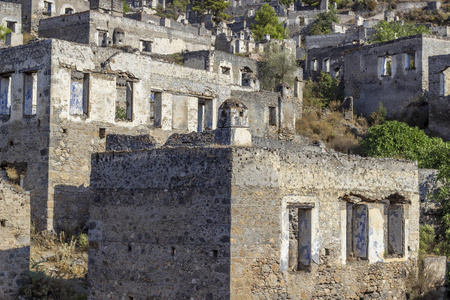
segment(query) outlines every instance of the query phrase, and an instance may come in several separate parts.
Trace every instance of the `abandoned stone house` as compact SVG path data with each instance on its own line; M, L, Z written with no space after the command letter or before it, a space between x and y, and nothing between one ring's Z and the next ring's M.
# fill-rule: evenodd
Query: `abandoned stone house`
M92 159L91 188L93 192L89 228L89 299L145 299L149 298L179 299L405 299L408 277L415 272L419 242L419 206L417 163L390 159L375 159L309 150L305 144L269 141L263 147L251 145L247 108L241 100L226 100L219 109L219 120L214 145L203 147L181 147L95 154Z
M205 51L186 55L186 66L166 62L161 56L143 51L128 52L112 47L99 47L73 43L60 40L48 39L21 46L1 49L0 54L1 142L0 160L6 166L15 168L20 174L22 187L31 193L31 212L33 220L40 229L48 229L80 226L88 219L90 157L91 153L104 151L107 146L105 136L109 134L150 135L155 139L156 145L162 145L172 133L211 130L216 128L218 105L235 93L241 95L247 106L252 107L250 129L254 136L291 139L296 117L301 116L301 85L298 81L294 89L284 85L279 92L260 92L255 62L246 58L239 58L226 53Z
M427 97L429 104L429 124L428 129L431 133L440 137L447 141L450 140L450 124L448 119L448 115L450 111L449 101L450 99L450 55L440 55L429 58L429 89Z
M77 12L89 10L90 4L90 0L72 0L68 1L64 0L1 0L1 2L7 2L21 4L22 8L21 14L23 27L23 30L29 32L38 32L38 24L41 19L43 19L56 16L72 14Z
M428 58L437 55L450 54L450 42L448 38L425 35L417 35L386 42L364 46L346 51L344 57L344 74L345 96L354 98L354 109L360 114L367 116L378 109L380 102L386 109L387 115L393 117L400 117L415 103L420 102L421 96L429 89L429 81Z

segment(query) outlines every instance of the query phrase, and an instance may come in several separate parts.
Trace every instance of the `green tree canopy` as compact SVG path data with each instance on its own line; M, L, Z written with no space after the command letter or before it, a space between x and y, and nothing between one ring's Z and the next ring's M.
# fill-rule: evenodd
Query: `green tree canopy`
M411 127L405 123L394 121L388 121L383 124L375 126L370 128L366 137L361 143L362 149L366 155L374 157L387 157L402 158L412 160L417 160L419 168L437 168L448 160L450 152L450 145L439 138L433 138L429 137L421 130L417 127Z
M156 10L157 11L156 15L163 18L169 18L175 20L179 17L180 14L186 11L186 7L189 1L190 0L173 0L173 3L168 3L165 8L160 4L157 5Z
M312 24L309 29L309 34L312 35L317 35L328 34L332 33L331 28L331 24L332 22L339 23L339 20L334 9L331 10L327 12L325 12L319 13L315 18Z
M295 56L291 53L289 49L286 49L279 44L274 42L271 42L265 47L260 66L260 76L263 90L275 90L276 86L282 82L286 82L293 85L294 81L294 73L297 69Z
M130 7L125 0L122 0L123 4L123 13L127 13L131 11L131 8Z
M398 38L405 37L418 34L430 34L430 30L426 26L422 25L418 26L408 23L402 24L402 22L393 21L391 22L381 21L375 26L376 32L372 37L372 39L368 42L372 43L376 43L393 40Z
M192 6L194 11L206 14L210 14L212 15L212 19L215 24L218 24L220 21L228 19L229 16L225 13L224 12L226 8L230 5L230 2L229 2L225 0L192 0Z
M255 18L256 24L252 25L252 33L256 41L262 41L265 34L270 34L271 38L276 39L283 39L287 37L286 31L282 24L278 20L275 10L270 5L266 3L261 6L260 10L257 11Z

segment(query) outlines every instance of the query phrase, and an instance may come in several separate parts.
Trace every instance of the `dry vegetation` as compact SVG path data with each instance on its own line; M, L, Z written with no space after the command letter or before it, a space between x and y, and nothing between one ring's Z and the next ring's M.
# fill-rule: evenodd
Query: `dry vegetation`
M73 234L67 234L63 232L56 234L51 234L43 232L38 232L32 231L31 262L30 271L20 292L27 299L60 299L77 300L86 299L86 291L87 283L86 279L88 254L88 238L85 233Z

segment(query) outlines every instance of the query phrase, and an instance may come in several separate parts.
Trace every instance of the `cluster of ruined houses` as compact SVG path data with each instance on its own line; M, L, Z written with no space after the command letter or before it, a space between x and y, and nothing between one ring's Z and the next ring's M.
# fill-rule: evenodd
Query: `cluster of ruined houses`
M408 279L416 274L419 242L419 174L416 162L387 159L376 159L340 154L310 143L295 133L295 123L302 113L302 75L297 76L294 86L281 83L276 92L260 90L257 61L233 53L263 50L255 44L239 44L237 40L252 41L244 24L236 40L223 42L233 36L233 26L220 25L214 33L204 25L159 18L141 11L122 16L122 1L22 1L18 4L0 1L0 21L12 30L0 52L0 161L3 168L14 171L15 177L2 173L0 200L0 263L0 298L14 298L22 273L28 269L30 219L40 231L84 227L89 230L89 299L290 299L402 299L408 291ZM344 80L346 93L359 113L370 114L381 102L391 114L400 113L425 92L429 94L429 128L447 139L446 114L450 89L450 40L444 37L421 35L368 46L359 41L369 37L367 28L359 27L319 38L306 38L307 48L300 51L298 42L284 42L285 46L306 55L304 74L312 79L322 70ZM38 39L22 45L21 27L40 33ZM130 5L156 7L155 1L129 1ZM243 4L233 0L231 8L237 15ZM300 12L302 6L296 2L291 13ZM427 182L428 176L420 176L420 181Z

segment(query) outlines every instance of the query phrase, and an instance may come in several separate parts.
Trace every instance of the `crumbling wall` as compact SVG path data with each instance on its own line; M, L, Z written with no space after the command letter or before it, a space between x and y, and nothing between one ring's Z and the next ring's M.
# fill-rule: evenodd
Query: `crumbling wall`
M22 27L22 22L21 13L22 15L21 5L19 4L4 2L0 2L0 25L10 28L11 30L16 33L21 33ZM9 27L13 26L15 28L13 29Z
M210 34L201 34L197 31L176 29L174 28L156 25L131 19L102 13L95 11L89 11L85 12L42 20L39 24L39 36L46 38L56 38L76 42L100 46L105 45L128 46L143 51L142 41L151 43L151 53L168 54L179 53L185 51L191 51L208 50L213 49L212 42L212 38ZM124 39L120 42L115 41L115 30L121 29L124 33ZM105 42L102 34L106 34L107 39Z
M222 298L230 298L230 210L231 150L226 148L219 149L191 148L174 148L161 151L154 150L137 153L114 153L94 155L92 161L92 185L94 190L89 227L90 244L89 251L89 297L95 299L114 297L119 298L123 297L138 299L150 297L159 297L167 299L180 299L191 297L205 299ZM117 177L117 173L122 173L122 178Z
M429 103L429 124L428 128L431 132L447 141L450 140L450 124L448 118L448 112L450 109L449 103L450 97L450 55L440 55L440 56L429 57L429 93L427 98Z
M347 51L344 58L345 64L344 78L345 82L345 96L352 96L354 100L354 107L357 112L367 116L378 109L380 102L386 109L387 115L393 117L402 117L410 105L420 101L422 94L428 90L428 57L441 54L448 54L450 50L450 41L444 38L435 37L424 35L418 35L392 41L375 44ZM411 61L408 56L414 57L414 63L409 66L405 60Z
M245 148L172 148L130 153L109 153L94 155L93 160L92 186L94 193L91 212L89 281L91 298L113 296L178 298L182 296L208 298L212 289L218 298L302 298L306 299L327 298L359 299L365 297L377 299L406 298L408 278L417 271L417 254L419 243L419 199L416 163L389 159L370 159L338 154ZM347 206L352 200L367 207L367 258L359 259L347 254ZM383 210L391 205L402 206L400 242L402 255L388 256L388 219ZM302 251L299 261L304 266L289 270L291 255L288 212L292 207L299 210L297 220L307 223L299 223L297 232L303 232L299 239ZM218 284L218 278L226 284Z
M30 246L30 194L19 187L8 182L6 178L6 172L2 170L0 173L1 178L0 181L0 263L1 267L0 282L0 298L5 300L16 299L23 275L29 270Z

